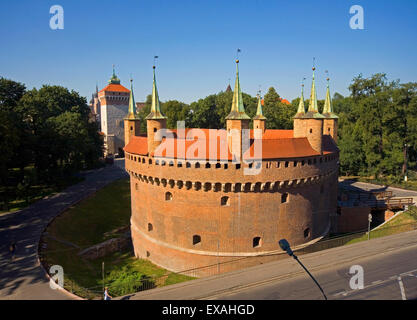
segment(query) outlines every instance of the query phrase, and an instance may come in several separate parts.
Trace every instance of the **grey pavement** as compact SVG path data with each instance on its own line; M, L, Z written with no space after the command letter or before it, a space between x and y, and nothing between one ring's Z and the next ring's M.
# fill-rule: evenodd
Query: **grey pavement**
M51 220L72 205L87 197L111 182L127 176L124 170L124 159L116 159L114 165L84 173L85 180L68 188L62 192L46 199L41 200L18 212L0 215L0 299L69 299L70 297L59 290L50 289L48 281L42 268L39 263L37 254L38 244L41 234ZM8 249L11 241L16 241L17 247L14 260L12 260Z
M416 199L417 199L417 191L407 190L394 187L385 186L377 185L369 183L361 182L357 182L350 180L345 180L340 182L339 181L339 185L347 188L352 190L363 191L363 190L372 192L385 191L391 191L393 192L393 196L398 197L412 197Z
M417 299L417 230L413 231L371 240L303 255L299 257L303 263L317 279L330 299ZM241 270L206 278L199 279L166 287L158 288L138 293L129 297L129 299L232 299L245 300L288 299L324 299L319 290L294 259L289 258ZM352 290L349 285L351 277L349 270L352 265L361 265L364 270L364 289L358 290Z

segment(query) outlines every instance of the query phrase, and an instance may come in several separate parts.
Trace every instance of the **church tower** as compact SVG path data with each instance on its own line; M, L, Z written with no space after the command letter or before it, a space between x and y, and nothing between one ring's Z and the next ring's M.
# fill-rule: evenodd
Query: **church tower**
M155 66L153 66L153 79L152 100L151 111L145 119L147 120L147 133L148 149L148 153L150 156L161 143L162 136L160 130L162 129L166 129L166 125L167 119L165 115L161 111L159 98L156 83L155 70Z
M136 112L136 106L134 98L133 89L133 83L132 85L133 80L131 78L131 84L129 100L129 106L128 113L125 118L124 120L125 142L125 146L129 143L131 135L132 136L138 136L140 132L140 121Z
M242 158L242 154L247 150L242 150L242 141L249 141L249 123L251 119L245 112L242 94L240 86L239 77L239 70L238 68L239 60L236 60L236 77L235 86L233 94L233 98L231 110L228 116L226 117L227 137L229 149L233 156L236 161L240 162Z
M261 99L260 95L258 93L258 100L257 111L255 116L253 119L254 138L257 139L262 139L262 137L265 131L265 126L266 118L263 114Z
M101 130L104 134L105 155L121 153L125 144L124 139L125 139L124 130L124 118L128 112L130 91L119 83L121 82L115 74L114 65L113 68L113 73L108 85L105 88L98 92L98 97L101 110L100 109Z
M323 121L323 134L326 135L330 135L337 144L338 115L337 117L337 115L333 113L332 106L330 91L329 86L329 78L327 78L327 84L326 97L324 106L323 111L323 115L325 118Z

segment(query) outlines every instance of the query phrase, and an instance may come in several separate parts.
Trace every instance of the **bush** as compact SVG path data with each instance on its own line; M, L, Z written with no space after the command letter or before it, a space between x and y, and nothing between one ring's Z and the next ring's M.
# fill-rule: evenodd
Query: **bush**
M150 277L128 267L129 266L124 266L122 269L111 271L109 275L106 279L106 284L109 288L110 295L119 296L133 293L147 289L155 288L155 283Z

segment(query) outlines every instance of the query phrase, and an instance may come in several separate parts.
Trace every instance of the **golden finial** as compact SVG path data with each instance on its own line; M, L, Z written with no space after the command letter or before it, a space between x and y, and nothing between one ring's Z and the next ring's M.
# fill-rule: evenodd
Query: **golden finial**
M239 63L239 61L240 60L236 59L236 63Z

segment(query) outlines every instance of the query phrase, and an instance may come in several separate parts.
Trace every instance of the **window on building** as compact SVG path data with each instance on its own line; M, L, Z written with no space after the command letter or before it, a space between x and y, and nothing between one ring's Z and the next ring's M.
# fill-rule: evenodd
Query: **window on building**
M138 183L135 183L135 189L138 190Z
M146 256L149 257L150 257L150 252L148 251L146 251Z
M285 203L288 202L288 195L289 197L288 193L283 193L281 196L281 203Z
M230 204L230 198L227 196L223 196L221 199L221 206L229 206Z
M312 131L314 130L310 129L310 134L314 132Z
M308 238L310 235L310 228L306 228L304 231L304 238Z
M193 235L193 245L197 245L197 244L201 243L201 236L199 235Z
M256 248L261 247L261 237L254 237L253 240L253 248Z
M157 128L153 128L153 132L157 132Z
M289 164L289 162L287 160L285 163L285 167L288 168Z
M207 162L205 165L205 168L210 168L211 167L210 163Z
M150 223L148 223L148 231L152 231L153 229L153 225Z
M236 164L235 167L236 169L240 169L241 168L241 164Z
M170 192L166 192L165 195L165 200L167 201L171 201L173 197L171 193Z
M200 163L196 162L195 164L195 168L200 168Z

